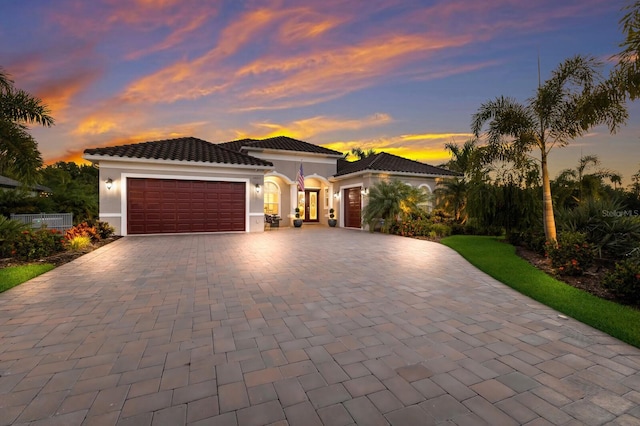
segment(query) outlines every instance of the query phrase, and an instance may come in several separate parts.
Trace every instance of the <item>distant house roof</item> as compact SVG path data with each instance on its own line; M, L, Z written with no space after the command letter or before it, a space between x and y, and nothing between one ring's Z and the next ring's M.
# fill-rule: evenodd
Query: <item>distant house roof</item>
M23 186L22 183L13 179L0 175L0 188L15 189ZM43 185L36 184L38 185L28 186L27 188L34 191L41 192L53 192L50 188Z
M458 176L458 173L442 168L433 166L387 153L381 152L353 162L343 161L338 161L338 170L335 176L340 176L367 171L405 173L435 176Z
M278 150L301 152L307 153L322 154L338 157L342 157L343 153L306 142L295 139L285 136L279 136L260 140L254 139L244 139L217 144L220 146L236 151L240 152L243 147L250 148Z
M219 144L215 144L193 137L178 138L108 147L87 149L83 152L88 155L111 157L164 160L183 161L188 161L204 163L218 163L255 166L273 166L270 162L242 153L238 150L230 149Z

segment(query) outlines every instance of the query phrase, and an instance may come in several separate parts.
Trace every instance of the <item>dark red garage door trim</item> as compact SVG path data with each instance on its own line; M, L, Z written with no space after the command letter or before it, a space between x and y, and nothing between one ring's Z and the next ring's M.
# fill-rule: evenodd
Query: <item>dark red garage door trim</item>
M138 234L187 233L246 231L246 182L190 180L149 178L129 178L127 180L127 235Z

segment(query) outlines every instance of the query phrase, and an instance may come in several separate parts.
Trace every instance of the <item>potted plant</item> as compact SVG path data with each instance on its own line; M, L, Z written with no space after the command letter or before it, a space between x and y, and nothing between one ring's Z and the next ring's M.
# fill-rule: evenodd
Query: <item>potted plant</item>
M299 207L296 207L295 210L295 218L293 222L295 227L299 229L302 225L303 221L304 220L300 219L300 211Z
M337 223L337 221L335 218L335 213L334 215L335 210L332 208L330 208L329 213L329 218L328 223L330 227L336 227Z

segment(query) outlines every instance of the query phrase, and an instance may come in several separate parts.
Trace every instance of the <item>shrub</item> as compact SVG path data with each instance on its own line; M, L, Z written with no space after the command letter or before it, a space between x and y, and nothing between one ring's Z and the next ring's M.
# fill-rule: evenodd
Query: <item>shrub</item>
M616 263L615 268L604 276L603 281L603 286L609 289L619 296L623 298L628 302L633 304L640 303L640 257L630 259L626 259Z
M640 244L640 217L634 215L627 209L623 203L617 200L608 200L602 199L596 200L588 199L572 209L558 209L556 217L559 231L565 231L580 232L585 234L588 242L594 245L599 257L613 259L623 259L625 255Z
M100 239L105 239L110 237L114 235L115 231L115 228L108 223L106 222L100 221L96 221L92 225L96 230L98 234Z
M0 216L0 257L10 257L13 249L13 242L18 238L19 238L22 232L29 229L27 225L19 221L8 219L1 215Z
M101 237L98 231L95 226L90 226L87 222L83 222L66 231L65 238L69 241L79 236L84 237L89 237L91 241L99 241Z
M533 251L541 255L546 253L547 246L545 245L546 239L543 231L538 231L530 229L525 231L515 231L510 234L509 241L512 245L521 246Z
M434 223L430 217L412 216L400 222L394 222L389 228L389 232L393 234L409 237L426 237L435 238L450 236L453 231L449 225L442 223Z
M445 237L451 235L452 231L451 227L447 225L440 223L435 223L431 225L430 230L430 236L434 235L437 237Z
M77 236L68 241L67 246L69 250L75 251L79 251L83 249L91 244L91 238L87 236Z
M453 223L451 226L451 230L453 235L464 235L465 233L465 226L459 223Z
M46 257L64 250L63 238L60 232L56 230L41 229L36 231L26 230L21 233L19 237L14 240L12 244L12 255L23 260L32 260Z
M593 264L595 256L593 246L587 242L585 234L576 232L563 232L558 235L557 242L553 243L547 243L547 253L551 261L553 267L562 275L582 275L587 268Z

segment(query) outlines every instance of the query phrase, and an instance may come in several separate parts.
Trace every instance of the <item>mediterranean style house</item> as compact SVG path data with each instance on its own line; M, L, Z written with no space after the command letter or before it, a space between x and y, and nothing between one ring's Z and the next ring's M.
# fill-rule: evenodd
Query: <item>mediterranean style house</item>
M366 205L369 188L384 179L399 179L428 193L433 192L438 179L455 176L451 171L382 152L354 162L345 161L341 152L284 136L265 139L246 139L223 143L213 143L190 137L84 150L84 158L99 166L100 184L99 192L100 220L110 223L119 235L212 232L262 232L265 228L265 215L276 215L282 218L281 226L291 226L297 206L302 220L309 224L327 224L332 207L340 227L362 229L361 212Z

